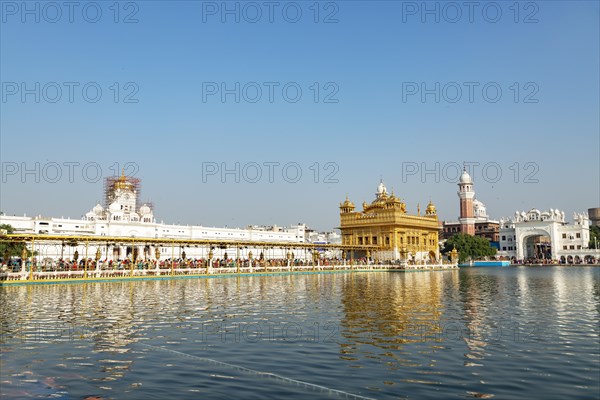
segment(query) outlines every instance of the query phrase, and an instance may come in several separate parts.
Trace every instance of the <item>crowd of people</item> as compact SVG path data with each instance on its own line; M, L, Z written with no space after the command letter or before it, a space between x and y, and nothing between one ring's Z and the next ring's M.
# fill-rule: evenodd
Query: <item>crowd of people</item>
M26 260L23 269L23 260L18 258L7 260L2 260L1 267L3 271L8 272L30 271L32 267L34 272L97 270L128 270L135 269L139 270L162 269L192 269L207 268L210 260L203 258L185 259L181 258L158 260L143 259L137 260L126 259L110 260L106 259L97 261L91 258L78 260L59 259L55 260L50 259L38 260ZM283 258L267 259L251 259L213 258L212 263L212 268L247 268L251 266L255 268L288 267L303 267L317 265L324 267L331 266L354 265L364 265L373 264L375 261L364 258L343 261L345 260L338 258L320 258L316 261L301 259L287 259Z

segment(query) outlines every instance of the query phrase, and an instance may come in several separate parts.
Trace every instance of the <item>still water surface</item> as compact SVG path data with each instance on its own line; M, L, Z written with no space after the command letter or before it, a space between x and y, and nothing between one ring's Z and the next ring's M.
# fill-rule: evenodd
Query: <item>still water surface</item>
M82 398L93 395L108 399L229 398L457 398L598 398L600 394L600 268L584 267L511 268L467 268L459 271L350 273L344 274L253 277L9 287L0 288L1 343L0 362L0 398Z

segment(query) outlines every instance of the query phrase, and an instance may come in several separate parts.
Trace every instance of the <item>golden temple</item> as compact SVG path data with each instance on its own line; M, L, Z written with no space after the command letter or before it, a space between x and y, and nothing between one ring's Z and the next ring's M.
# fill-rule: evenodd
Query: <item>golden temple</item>
M340 227L343 245L371 245L378 246L379 250L372 254L367 251L354 253L354 258L366 257L384 261L391 260L401 260L419 262L437 262L439 258L438 234L440 230L436 209L434 205L430 200L423 217L418 210L417 215L411 215L407 213L405 203L393 193L389 196L384 183L380 182L376 194L375 200L369 204L363 201L363 212L355 211L355 205L347 198L340 206Z

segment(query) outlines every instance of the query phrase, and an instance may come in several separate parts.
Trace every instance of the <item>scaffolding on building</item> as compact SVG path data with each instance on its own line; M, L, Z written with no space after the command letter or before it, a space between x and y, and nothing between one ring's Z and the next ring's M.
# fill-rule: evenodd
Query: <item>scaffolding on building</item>
M123 171L122 176L111 176L106 178L104 184L104 206L107 210L111 203L116 200L116 195L115 193L117 189L125 189L130 190L136 195L136 209L139 209L143 205L149 206L151 210L154 211L154 206L152 202L141 202L141 192L142 190L141 179L130 176L126 176Z

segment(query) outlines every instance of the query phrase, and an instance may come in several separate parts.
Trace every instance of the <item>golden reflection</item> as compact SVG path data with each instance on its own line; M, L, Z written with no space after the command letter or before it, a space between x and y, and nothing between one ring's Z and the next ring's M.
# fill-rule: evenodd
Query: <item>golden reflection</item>
M264 276L241 279L210 279L195 281L162 281L93 283L81 285L45 285L2 288L9 304L1 306L2 315L10 325L39 323L50 329L60 324L64 336L53 340L72 341L74 347L89 347L90 355L101 368L101 375L95 378L103 381L123 380L135 362L133 343L154 339L174 343L182 338L200 343L208 338L221 341L223 332L246 318L261 322L267 336L269 327L296 326L295 321L300 321L306 337L318 337L324 342L341 335L339 354L351 367L362 368L364 359L383 360L391 370L416 364L402 348L413 343L432 342L423 352L436 352L435 343L444 341L440 324L443 313L442 297L446 283L454 287L459 271L429 272L414 273L383 273L297 276L275 277ZM337 315L339 306L340 320L307 320L311 306L324 311L324 315ZM321 330L317 332L310 329L316 326ZM202 331L214 327L215 332Z
M398 273L394 275L383 275L373 274L347 276L343 286L342 301L345 316L341 321L341 334L347 341L341 344L340 352L345 358L357 354L360 346L366 344L385 350L400 350L406 345L413 343L443 340L440 321L442 314L443 275L438 273L428 273ZM408 362L400 359L397 352L386 351L380 354L402 363ZM458 274L458 271L448 271L447 274Z

